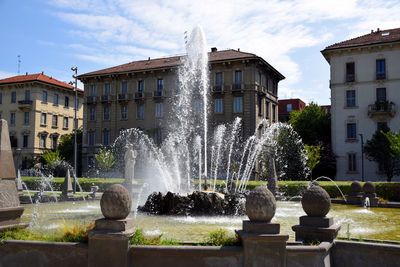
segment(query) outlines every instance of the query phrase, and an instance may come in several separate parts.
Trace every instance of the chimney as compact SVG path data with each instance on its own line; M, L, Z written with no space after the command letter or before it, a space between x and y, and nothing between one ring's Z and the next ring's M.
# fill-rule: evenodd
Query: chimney
M381 29L377 28L377 32L381 31L379 30Z
M150 57L148 57L149 62L150 61Z
M211 50L211 52L217 52L217 48L216 47L212 47Z
M26 72L26 75L28 75L28 72Z
M373 31L375 30L371 29L371 33L375 32Z
M42 70L41 74L43 75L44 73Z
M237 51L240 51L240 48L238 48Z

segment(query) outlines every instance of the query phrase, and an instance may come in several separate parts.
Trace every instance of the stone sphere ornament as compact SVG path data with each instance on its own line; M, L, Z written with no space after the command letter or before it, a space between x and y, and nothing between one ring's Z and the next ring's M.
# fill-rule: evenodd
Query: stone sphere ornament
M252 190L246 198L246 203L245 205L246 209L246 213L251 221L264 222L270 222L274 216L276 211L276 201L274 196L268 188L264 186L259 186Z
M366 182L363 187L363 189L364 193L368 194L372 194L375 193L375 185L371 182Z
M131 196L128 191L125 187L119 184L114 184L105 190L102 196L100 203L101 209L103 216L107 219L125 219L129 214L131 209L132 201Z
M308 216L317 217L323 217L329 212L331 203L331 200L329 195L322 187L318 186L312 186L303 194L301 202L303 209L306 213Z
M355 181L353 182L352 183L350 187L350 192L361 192L362 188L361 184L359 183L361 182Z

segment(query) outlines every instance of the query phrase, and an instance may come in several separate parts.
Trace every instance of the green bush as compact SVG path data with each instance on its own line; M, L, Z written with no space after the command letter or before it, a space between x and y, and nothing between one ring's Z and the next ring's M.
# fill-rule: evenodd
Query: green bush
M227 231L223 229L219 229L215 231L210 233L208 238L206 239L202 245L209 246L236 246L240 245L240 241L238 237L231 237L227 236Z

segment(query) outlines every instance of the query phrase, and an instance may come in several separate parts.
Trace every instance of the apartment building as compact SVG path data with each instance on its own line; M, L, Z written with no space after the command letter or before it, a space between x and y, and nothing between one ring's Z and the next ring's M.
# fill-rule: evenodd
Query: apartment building
M278 111L279 109L279 115L278 115L280 123L281 122L286 122L288 121L290 116L290 112L294 110L301 111L305 108L306 104L300 99L296 98L298 99L283 99L279 100L279 106Z
M11 77L0 80L0 117L8 122L11 143L16 167L24 169L30 167L34 158L40 155L45 151L56 147L59 141L61 136L73 132L74 108L74 99L75 95L73 86L60 81L46 75L43 72L38 74L28 74ZM78 126L83 125L83 90L78 89L78 108L77 112Z
M172 99L178 88L178 68L182 63L184 56L169 57L136 61L121 65L80 75L77 77L84 83L85 91L85 108L83 116L84 125L83 148L83 171L94 163L93 156L98 147L110 145L122 129L139 128L153 136L156 142L160 143L167 134L165 117L171 110ZM278 120L278 104L277 100L278 90L278 82L285 77L263 59L257 55L236 50L228 50L218 51L217 48L212 48L209 57L210 66L211 124L214 126L221 123L231 122L237 117L242 117L243 129L242 133L244 137L251 135L255 132L258 122L263 119L268 119L271 123ZM194 103L194 110L199 109L198 104Z
M371 138L373 134L385 124L395 131L400 127L400 115L397 111L400 100L400 28L396 29L371 31L371 33L345 41L328 46L321 52L330 65L331 112L332 118L331 122L332 128L332 148L337 157L337 179L342 180L362 179L362 140L365 142ZM376 163L367 161L364 156L364 180L385 180L385 176Z

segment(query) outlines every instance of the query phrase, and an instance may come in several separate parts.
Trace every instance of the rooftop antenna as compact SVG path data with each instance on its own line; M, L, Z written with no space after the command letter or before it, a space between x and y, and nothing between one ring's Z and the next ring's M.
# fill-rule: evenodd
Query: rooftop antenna
M187 38L188 40L187 32L186 30L184 33L185 46L186 45L188 41Z
M18 60L18 76L20 73L20 68L21 58L20 60L21 56L19 55L17 56Z

